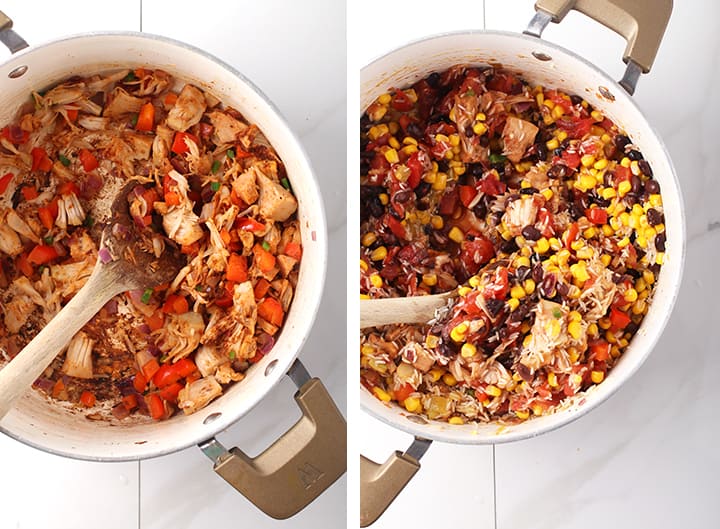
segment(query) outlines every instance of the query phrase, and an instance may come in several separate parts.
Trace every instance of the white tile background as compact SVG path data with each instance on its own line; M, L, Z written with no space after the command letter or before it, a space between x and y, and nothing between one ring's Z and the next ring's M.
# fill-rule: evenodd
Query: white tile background
M715 439L720 432L715 415L718 399L717 376L720 360L715 330L719 317L715 260L720 254L717 226L720 220L720 211L715 205L718 183L716 163L720 130L720 110L715 93L719 75L720 36L717 27L720 5L712 0L675 1L674 11L651 74L641 77L635 98L668 147L682 186L686 208L689 240L683 284L673 315L654 353L627 385L602 406L570 425L536 439L490 447L466 447L434 443L422 460L422 469L373 528L419 527L461 527L508 529L553 529L718 527L719 504L716 495L720 458ZM533 13L533 0L457 1L440 6L435 2L414 1L411 5L367 0L350 14L356 25L365 29L381 20L403 21L354 46L351 27L349 64L359 68L381 54L417 38L442 31L486 28L522 32ZM573 12L559 25L550 25L543 37L578 52L618 79L624 70L621 57L625 44L620 37ZM394 449L405 450L412 439L361 413L355 430L365 433L358 446L365 454L380 462Z
M109 3L86 0L41 3L5 0L0 7L15 21L15 28L32 46L68 34L104 30L142 30L192 43L231 64L248 77L276 104L304 145L321 186L328 220L330 253L325 291L316 324L300 356L310 373L321 378L342 411L346 408L345 297L345 132L346 64L344 3L331 0L237 2L176 0L172 2L153 0ZM212 472L212 464L194 447L176 454L142 462L109 464L80 462L45 454L0 435L0 529L115 529L277 527L317 529L344 527L346 519L346 477L342 478L300 514L283 523L265 516ZM251 455L256 455L296 421L300 414L292 398L295 388L286 378L249 414L218 438L227 446L238 446ZM0 49L0 61L9 55Z

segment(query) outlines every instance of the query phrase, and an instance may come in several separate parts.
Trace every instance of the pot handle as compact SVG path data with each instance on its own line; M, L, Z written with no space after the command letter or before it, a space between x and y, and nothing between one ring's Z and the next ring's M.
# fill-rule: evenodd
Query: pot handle
M570 10L574 9L588 16L624 37L628 42L622 59L627 65L625 73L619 84L629 93L633 94L640 74L649 72L654 61L672 11L673 0L536 0L535 6L536 14L525 33L540 37L543 30L550 21L557 23L561 21Z
M11 53L14 53L28 47L28 43L13 30L13 21L4 12L0 11L0 41L9 49Z
M367 527L376 521L385 511L420 468L419 461L433 441L415 436L412 444L404 454L396 450L383 464L376 463L361 455L360 476L360 527Z
M346 472L346 422L319 378L312 378L300 361L296 360L287 373L299 388L294 397L303 414L302 418L260 455L252 459L237 447L228 450L213 437L198 446L214 463L214 471L265 513L276 519L287 519L303 509Z

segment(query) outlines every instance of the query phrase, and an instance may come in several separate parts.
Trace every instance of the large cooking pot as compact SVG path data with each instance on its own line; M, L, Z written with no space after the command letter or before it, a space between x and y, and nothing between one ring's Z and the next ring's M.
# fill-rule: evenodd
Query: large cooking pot
M416 436L406 453L396 452L382 465L361 457L361 526L367 526L376 520L419 469L419 460L433 440L464 444L487 444L508 442L533 437L555 429L580 417L604 401L629 379L645 360L658 340L669 317L679 289L685 250L685 222L679 186L671 161L663 144L631 97L640 74L650 69L672 10L672 0L537 0L535 14L524 35L494 31L460 32L429 37L402 47L376 60L361 71L361 113L380 95L395 87L406 87L434 72L440 72L456 64L480 65L497 64L517 73L532 84L559 88L569 93L578 94L624 129L650 163L661 186L667 230L666 259L658 279L653 301L640 328L620 360L601 384L587 391L585 397L567 408L517 424L501 426L497 423L453 425L426 419L409 413L399 406L381 402L362 387L360 397L362 408L381 421ZM540 39L541 33L550 21L558 22L573 8L588 15L624 36L628 43L624 58L628 69L619 84L592 64L570 51Z
M37 391L28 390L0 424L1 431L24 443L49 452L74 458L98 461L134 460L160 456L198 444L214 464L214 470L271 517L286 518L301 510L344 473L346 466L346 429L344 419L319 379L312 378L296 358L310 331L320 302L326 267L327 233L321 196L304 150L278 111L262 93L237 71L209 54L181 42L141 33L108 33L73 36L30 49L12 29L12 21L0 11L0 39L16 54L0 66L0 124L8 123L33 90L42 90L71 76L85 75L111 69L146 67L163 69L175 77L202 87L242 113L252 123L257 124L282 159L299 204L298 213L304 250L294 299L283 328L273 349L247 372L247 377L201 411L188 416L180 415L162 423L131 419L113 424L87 420L82 413L53 404ZM237 448L225 449L213 436L231 425L257 404L287 372L299 389L294 398L304 415L294 426L257 458L250 458Z

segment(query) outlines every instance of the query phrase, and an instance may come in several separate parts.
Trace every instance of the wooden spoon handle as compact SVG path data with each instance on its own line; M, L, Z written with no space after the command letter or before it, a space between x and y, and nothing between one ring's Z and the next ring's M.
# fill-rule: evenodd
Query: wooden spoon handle
M18 398L26 392L68 342L112 297L126 289L124 282L114 274L111 267L103 266L98 263L87 282L65 306L15 358L0 370L0 420L4 417Z
M436 310L447 304L449 299L455 295L455 291L442 294L397 298L360 300L360 328L364 328L399 323L426 323L433 319Z

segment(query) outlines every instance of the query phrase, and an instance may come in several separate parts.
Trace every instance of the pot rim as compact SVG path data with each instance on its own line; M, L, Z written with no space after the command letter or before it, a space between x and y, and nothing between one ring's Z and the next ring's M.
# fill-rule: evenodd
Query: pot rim
M26 56L65 42L85 40L89 38L119 38L128 37L153 42L161 42L200 56L228 72L247 86L272 112L292 143L300 164L306 168L307 185L311 188L310 194L316 196L317 209L314 213L315 223L311 230L317 234L314 249L319 265L317 270L308 270L305 281L314 280L317 294L312 297L312 303L303 305L302 310L307 327L301 334L293 354L279 359L273 370L265 376L264 390L255 392L246 407L238 412L225 412L205 430L193 429L188 426L187 431L194 433L180 443L147 453L115 456L95 456L46 446L26 438L5 427L0 420L0 432L22 443L45 452L74 459L99 462L136 461L158 457L181 451L210 439L235 423L257 406L264 397L276 386L299 355L313 328L322 299L327 273L328 240L327 222L323 198L309 157L303 145L283 114L261 89L237 69L211 53L185 42L152 33L133 31L99 31L72 34L31 46L12 54L0 63L1 68ZM254 367L265 369L269 367L261 363ZM306 233L310 228L301 226L301 230Z
M588 67L608 82L614 93L625 99L646 123L666 160L671 171L669 180L673 182L679 204L679 224L672 227L679 232L679 244L672 256L677 262L677 279L665 309L656 326L643 354L620 379L609 379L585 392L586 396L593 395L592 402L582 406L561 408L548 415L530 419L540 424L523 431L505 433L501 431L505 426L496 421L488 423L478 423L484 425L497 425L499 432L493 436L482 433L457 435L457 429L462 427L422 418L429 426L440 425L443 429L424 428L425 424L397 420L399 415L384 415L377 411L380 405L401 409L397 405L381 403L360 384L360 401L362 410L387 425L417 437L435 441L466 445L485 445L505 443L529 439L554 431L575 421L608 400L635 374L656 346L670 318L680 290L687 244L686 224L684 203L678 177L665 143L632 96L604 71L577 53L547 40L516 32L500 30L459 30L438 33L414 39L377 57L363 67L360 72L361 94L362 99L363 74L371 67L399 52L430 41L456 37L491 36L516 39L549 47L556 52L564 54ZM365 112L361 102L360 113Z

